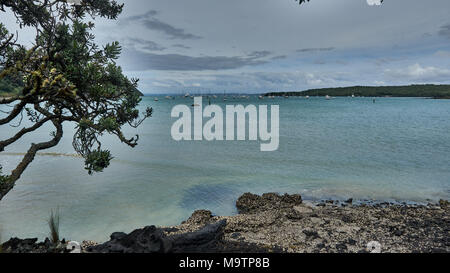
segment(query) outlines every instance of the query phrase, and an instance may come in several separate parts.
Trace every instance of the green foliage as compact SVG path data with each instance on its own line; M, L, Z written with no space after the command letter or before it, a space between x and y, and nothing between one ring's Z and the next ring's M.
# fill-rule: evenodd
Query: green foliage
M102 117L99 122L99 126L100 126L102 130L106 130L108 132L112 132L118 128L119 126L115 117Z
M346 87L333 88L311 89L306 91L296 92L275 92L266 94L266 96L327 96L325 95L334 96L351 96L382 97L388 96L397 97L420 97L443 98L450 98L450 85L410 85L408 86L393 86L371 87L362 86Z
M59 232L60 218L59 209L57 209L55 213L52 209L51 214L48 220L48 224L50 231L49 235L50 237L51 242L55 245L56 245L59 243L60 239Z
M90 175L94 172L100 172L102 171L110 165L110 162L113 158L108 150L103 151L101 150L96 150L98 151L93 151L88 154L85 161L85 169L87 170Z

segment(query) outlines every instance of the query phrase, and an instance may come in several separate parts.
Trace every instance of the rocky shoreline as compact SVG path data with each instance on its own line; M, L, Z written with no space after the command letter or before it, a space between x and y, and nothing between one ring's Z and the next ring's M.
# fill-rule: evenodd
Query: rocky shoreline
M191 217L177 226L161 227L150 226L135 230L129 234L118 232L111 234L111 240L102 244L91 242L82 242L83 252L94 253L192 253L196 252L257 253L283 252L294 253L361 253L375 251L394 253L431 252L446 253L450 252L450 219L449 214L450 206L448 201L441 200L439 204L415 205L384 203L363 204L354 204L353 200L339 201L328 200L315 203L303 201L300 195L279 195L272 192L261 196L245 193L235 203L240 214L232 216L214 216L210 211L200 210L193 213ZM39 243L34 239L22 240L15 238L3 244L3 252L68 252L65 242L61 242L58 247L53 247L49 242ZM375 247L379 242L380 250Z

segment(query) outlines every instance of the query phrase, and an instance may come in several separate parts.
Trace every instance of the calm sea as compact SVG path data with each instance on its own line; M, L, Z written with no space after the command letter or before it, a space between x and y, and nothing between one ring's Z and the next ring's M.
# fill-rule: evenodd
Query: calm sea
M128 148L113 138L105 137L104 141L116 157L110 167L102 173L90 176L83 170L83 161L75 156L71 146L73 129L66 125L65 137L59 146L47 152L56 153L38 156L14 189L0 203L0 227L3 240L13 236L45 238L48 234L47 220L52 209L60 208L61 236L76 240L106 240L113 231L128 231L147 225L174 225L185 219L196 209L210 209L214 214L227 215L236 213L234 202L244 192L262 193L266 192L299 193L306 199L346 198L421 202L436 201L450 196L450 100L438 100L415 98L378 98L374 104L371 98L336 98L329 100L322 98L281 98L260 100L256 97L233 99L229 96L225 103L220 97L210 102L220 104L278 104L280 108L280 146L277 152L260 152L259 142L240 141L206 142L175 142L170 135L170 128L175 120L170 117L172 106L182 103L192 105L192 99L179 98L170 101L160 96L157 103L153 97L145 97L142 104L154 107L154 116L136 130L126 129L130 135L140 134L140 145L134 149ZM0 153L0 163L6 171L11 169L31 142L48 139L50 130L47 128ZM4 138L14 132L14 128L2 126L0 136Z

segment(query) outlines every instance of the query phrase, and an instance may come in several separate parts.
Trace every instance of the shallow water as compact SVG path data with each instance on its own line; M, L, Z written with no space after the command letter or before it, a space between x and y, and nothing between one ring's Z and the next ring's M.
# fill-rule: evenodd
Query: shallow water
M104 241L114 231L128 231L147 225L172 225L186 219L194 209L209 209L216 214L227 215L235 213L234 201L244 192L262 193L266 192L299 193L306 199L345 198L426 202L450 198L450 100L438 100L415 98L377 98L375 105L370 98L336 98L328 101L323 98L282 98L259 100L254 95L249 99L228 99L227 104L280 104L280 146L277 152L260 152L260 143L248 141L196 142L175 142L170 135L170 127L175 120L169 117L173 106L180 103L192 104L192 99L167 100L161 97L156 103L151 96L144 98L143 105L152 105L155 114L137 130L141 143L134 149L126 147L113 138L103 139L116 158L105 172L90 177L83 169L83 160L72 155L70 126L66 126L65 137L59 146L37 157L14 189L0 203L0 228L3 239L13 236L43 238L48 235L47 220L51 210L59 207L61 218L61 236L72 239ZM19 161L21 152L25 152L29 143L49 138L49 129L38 132L38 136L28 137L0 154L0 164L8 171ZM15 129L2 126L0 136L4 138ZM211 102L223 105L223 100L219 98ZM127 129L131 135L137 131Z

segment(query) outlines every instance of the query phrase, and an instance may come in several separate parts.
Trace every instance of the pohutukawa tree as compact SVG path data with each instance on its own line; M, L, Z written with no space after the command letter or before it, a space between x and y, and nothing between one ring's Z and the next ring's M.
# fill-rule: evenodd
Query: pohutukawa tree
M21 161L9 175L0 174L0 200L11 190L39 151L57 146L63 136L63 126L64 122L76 124L76 131L73 137L73 148L85 159L85 167L89 174L100 171L109 166L112 156L108 150L103 149L99 137L105 134L115 135L122 142L132 147L137 146L138 136L127 138L122 131L122 127L128 125L136 128L152 114L152 108L147 108L141 115L137 108L141 99L137 87L138 80L127 78L115 61L119 57L121 49L118 43L114 42L101 47L96 44L92 32L95 18L100 17L115 20L122 11L123 6L111 0L81 0L76 1L56 0L0 0L0 12L12 12L17 19L17 23L21 28L31 28L35 30L36 36L32 45L24 45L17 42L17 33L12 34L7 31L4 25L0 24L0 78L21 79L21 91L16 95L0 98L0 128L21 123L26 117L30 122L9 138L0 141L0 153L13 143L20 141L22 137L37 130L48 123L53 127L48 141L39 143L31 143Z

